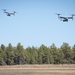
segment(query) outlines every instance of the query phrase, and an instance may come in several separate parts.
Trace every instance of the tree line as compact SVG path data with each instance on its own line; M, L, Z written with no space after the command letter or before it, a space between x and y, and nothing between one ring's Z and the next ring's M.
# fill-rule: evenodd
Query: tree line
M21 46L21 43L18 43L16 47L12 46L12 45L10 42L7 47L3 44L1 44L0 49L0 65L13 65L28 64L75 64L75 44L73 47L69 46L69 44L64 42L61 46L60 48L57 48L54 43L49 47L48 47L43 44L39 47L38 48L33 46L31 47L24 48L22 44Z

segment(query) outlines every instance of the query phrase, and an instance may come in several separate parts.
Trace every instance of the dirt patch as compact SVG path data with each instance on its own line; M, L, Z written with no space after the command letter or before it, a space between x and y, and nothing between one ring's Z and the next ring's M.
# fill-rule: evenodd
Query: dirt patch
M73 64L74 65L69 65L65 64L67 65L20 65L6 66L0 66L0 75L75 75L75 65Z

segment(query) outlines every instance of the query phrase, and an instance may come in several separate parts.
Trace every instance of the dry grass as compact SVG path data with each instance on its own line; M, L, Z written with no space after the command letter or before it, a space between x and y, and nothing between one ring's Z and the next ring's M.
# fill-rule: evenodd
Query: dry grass
M67 65L21 65L7 66L0 66L0 75L75 75L75 65L74 64L70 65L66 64Z

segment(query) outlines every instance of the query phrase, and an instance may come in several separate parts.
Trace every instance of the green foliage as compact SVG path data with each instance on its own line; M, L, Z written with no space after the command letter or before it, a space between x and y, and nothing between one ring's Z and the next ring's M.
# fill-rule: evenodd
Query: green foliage
M7 65L11 65L14 64L14 51L12 46L10 42L8 46L6 49L6 61Z
M6 48L5 45L2 44L0 47L0 65L10 65L25 64L75 64L75 45L71 48L68 43L63 43L61 47L59 48L56 47L54 43L49 47L48 47L43 44L39 47L37 48L33 46L31 47L27 47L26 49L20 44L22 43L18 43L16 47L13 47L11 43L10 42Z
M23 45L22 47L21 43L18 43L16 49L15 48L16 52L15 50L15 56L14 61L15 59L16 64L24 64L25 63L25 59L24 50Z
M33 45L32 49L31 47L26 48L25 53L26 51L25 55L26 53L26 59L28 64L36 64L38 60L38 55L37 50Z
M63 43L63 46L62 44L61 49L64 54L64 59L68 62L62 62L65 63L72 63L72 61L74 57L73 51L69 45L68 43Z

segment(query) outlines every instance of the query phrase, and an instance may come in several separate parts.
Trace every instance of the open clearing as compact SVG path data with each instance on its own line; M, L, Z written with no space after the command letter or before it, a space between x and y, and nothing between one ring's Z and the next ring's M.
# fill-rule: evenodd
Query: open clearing
M53 65L49 64L51 65L20 65L6 66L0 66L0 75L75 75L75 65L74 64L70 65L71 64L61 65Z

